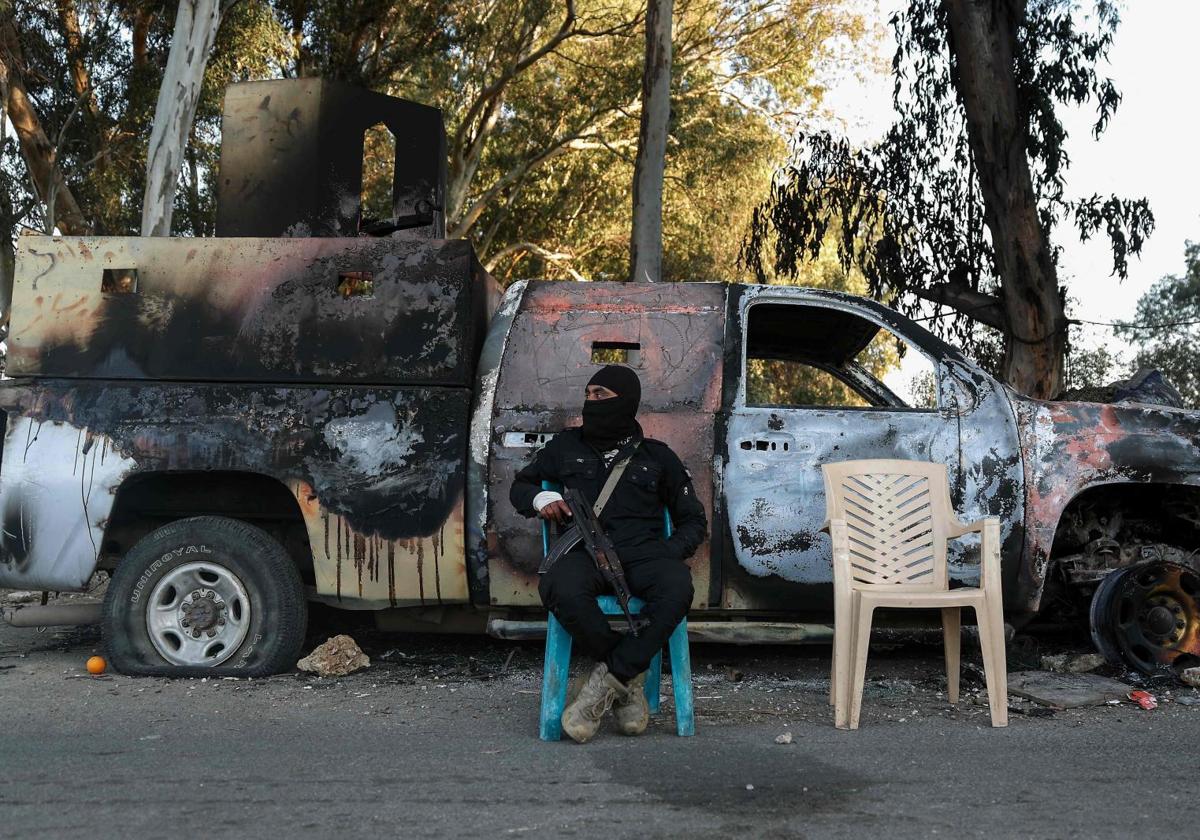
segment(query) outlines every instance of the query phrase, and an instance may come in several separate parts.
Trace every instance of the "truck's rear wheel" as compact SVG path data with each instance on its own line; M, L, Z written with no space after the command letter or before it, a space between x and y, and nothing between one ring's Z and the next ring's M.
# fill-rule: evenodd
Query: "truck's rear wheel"
M306 609L302 583L293 560L276 540L256 526L230 518L207 516L176 521L158 529L138 541L118 565L109 586L104 607L104 635L109 661L118 672L133 675L186 676L209 675L263 676L292 668L299 657L305 633Z

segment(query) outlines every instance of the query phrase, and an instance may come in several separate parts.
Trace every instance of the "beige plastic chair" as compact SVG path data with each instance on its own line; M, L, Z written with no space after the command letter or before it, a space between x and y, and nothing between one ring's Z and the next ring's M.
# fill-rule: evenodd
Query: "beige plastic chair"
M835 725L842 729L858 729L873 611L877 608L936 608L941 610L950 703L958 701L960 669L960 608L971 607L976 613L993 727L1007 726L1007 685L1000 575L999 519L988 518L967 524L959 523L951 505L946 466L930 462L880 459L839 462L822 466L828 513L826 526L833 543L835 634L830 700L835 709ZM949 589L945 542L971 532L981 533L981 582L978 588Z

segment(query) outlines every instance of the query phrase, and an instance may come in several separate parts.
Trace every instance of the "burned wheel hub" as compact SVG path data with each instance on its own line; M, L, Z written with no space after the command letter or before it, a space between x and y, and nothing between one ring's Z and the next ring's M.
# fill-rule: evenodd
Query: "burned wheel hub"
M225 621L222 613L227 609L224 602L213 590L199 589L187 594L180 608L180 626L195 637L204 632L214 635L218 626L224 625Z
M1163 606L1158 605L1142 613L1142 626L1150 635L1164 638L1177 636L1176 620L1173 611ZM1181 620L1178 630L1182 630L1184 626ZM1175 606L1175 613L1180 609Z
M1110 661L1149 674L1197 664L1200 658L1200 577L1194 569L1174 563L1154 561L1134 565L1110 574L1096 590L1091 606L1091 625L1093 638L1098 648Z
M184 666L211 667L222 663L235 653L247 635L251 616L251 606L245 587L230 570L216 563L203 562L183 564L167 572L152 590L147 607L147 630L155 649L170 663Z

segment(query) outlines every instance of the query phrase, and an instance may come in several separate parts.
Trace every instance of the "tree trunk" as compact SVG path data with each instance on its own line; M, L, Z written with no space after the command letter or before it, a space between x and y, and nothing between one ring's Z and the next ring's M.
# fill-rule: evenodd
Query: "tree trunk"
M19 34L11 21L0 23L0 73L7 87L7 116L16 133L22 157L39 198L45 204L46 232L50 234L56 226L65 235L85 235L90 232L90 228L57 163L57 150L46 134L28 96L21 73L23 65Z
M1007 329L1004 374L1008 383L1019 391L1038 398L1053 398L1061 389L1067 338L1065 312L1047 237L1041 225L1027 155L1028 129L1019 104L1014 66L1018 27L1025 17L1025 0L947 0L950 51L954 62L954 83L965 112L969 141L985 209L985 221L991 234Z
M148 149L146 187L143 195L142 236L169 236L175 196L186 143L191 132L205 70L220 23L222 14L228 3L221 0L180 0L167 65L157 101Z
M59 0L56 4L61 30L67 45L67 57L76 94L86 103L87 110L93 122L99 118L99 107L92 89L89 74L84 61L84 52L83 39L74 0Z
M134 12L131 36L133 61L134 69L140 69L147 64L149 31L154 19L154 14L141 8Z
M633 206L630 252L631 282L657 282L662 280L662 211L665 158L670 112L670 100L673 0L648 0L646 27L646 49L642 88L642 106L637 157L635 167L632 196Z

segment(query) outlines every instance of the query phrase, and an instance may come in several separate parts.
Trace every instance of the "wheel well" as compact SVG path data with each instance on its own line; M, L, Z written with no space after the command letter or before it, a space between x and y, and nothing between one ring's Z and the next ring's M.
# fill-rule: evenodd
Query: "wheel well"
M279 541L295 561L305 583L313 584L313 562L307 532L299 505L293 493L276 478L256 473L233 471L207 471L203 472L160 472L136 474L124 482L118 490L105 532L99 568L111 569L140 538L168 522L200 515L225 516L255 524Z
M1058 523L1051 557L1077 552L1098 540L1113 540L1120 543L1139 542L1163 543L1189 549L1200 547L1200 487L1166 484L1119 483L1090 487L1074 497L1064 509Z

